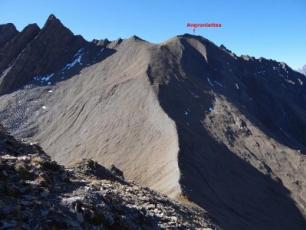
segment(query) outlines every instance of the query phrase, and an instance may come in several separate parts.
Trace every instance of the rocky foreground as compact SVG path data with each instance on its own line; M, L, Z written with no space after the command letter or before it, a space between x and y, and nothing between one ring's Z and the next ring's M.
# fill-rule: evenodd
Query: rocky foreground
M211 222L206 213L199 209L187 207L148 189L140 187L135 184L124 181L122 172L114 166L109 170L91 160L82 160L75 163L69 168L65 168L50 159L38 146L22 143L5 133L2 128L0 138L0 229L218 229Z

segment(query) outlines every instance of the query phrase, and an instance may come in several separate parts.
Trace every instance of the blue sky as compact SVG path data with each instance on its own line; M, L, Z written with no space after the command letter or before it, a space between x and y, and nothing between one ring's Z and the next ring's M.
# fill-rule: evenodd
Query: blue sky
M192 30L186 27L187 22L203 23L210 22L222 23L223 28L205 28L197 29L196 34L206 37L218 45L223 44L238 55L247 54L257 57L264 57L286 62L295 70L306 63L306 0L258 0L254 1L242 0L153 0L131 0L127 1L121 0L88 0L84 1L68 0L0 0L0 24L11 22L15 24L19 30L30 23L36 22L39 26L43 25L49 14L53 13L68 27L76 34L80 34L88 40L95 38L107 38L111 40L121 37L126 38L135 34L142 38L151 42L158 43L176 35L186 33L192 33Z

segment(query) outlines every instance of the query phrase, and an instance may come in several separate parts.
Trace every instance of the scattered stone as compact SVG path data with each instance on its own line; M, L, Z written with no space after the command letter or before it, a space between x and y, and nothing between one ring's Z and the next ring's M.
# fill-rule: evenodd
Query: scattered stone
M201 229L206 228L217 229L203 210L188 208L147 188L143 188L135 184L124 181L123 172L113 165L108 169L92 160L82 160L66 169L53 161L37 146L19 142L7 134L3 133L0 128L0 136L4 137L9 144L9 148L3 144L0 159L0 229L121 229Z

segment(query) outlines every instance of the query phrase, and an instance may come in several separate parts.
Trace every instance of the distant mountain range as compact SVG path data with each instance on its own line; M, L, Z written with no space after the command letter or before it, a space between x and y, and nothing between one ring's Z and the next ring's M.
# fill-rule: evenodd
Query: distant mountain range
M223 229L306 229L306 81L305 76L283 63L263 58L258 59L248 56L238 56L223 45L218 46L203 37L186 34L177 36L159 44L153 44L135 36L125 39L87 41L80 36L76 36L53 15L50 16L42 29L33 23L20 32L11 24L0 25L0 121L14 136L39 145L57 162L67 167L84 158L93 160L108 167L114 165L122 171L127 179L164 194L176 200L205 210L215 223Z

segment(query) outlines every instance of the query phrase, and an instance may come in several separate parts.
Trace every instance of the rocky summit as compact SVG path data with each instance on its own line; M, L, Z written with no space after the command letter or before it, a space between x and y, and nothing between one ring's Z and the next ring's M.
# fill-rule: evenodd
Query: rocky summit
M20 218L33 214L42 218L21 221L12 214L2 216L4 224L15 227L23 224L32 228L50 221L59 228L93 228L93 222L105 227L158 228L177 228L194 229L198 228L243 229L255 230L260 229L306 229L306 76L291 69L287 64L264 58L256 58L246 55L238 56L223 45L219 46L203 37L187 34L179 35L159 44L153 44L136 36L111 41L107 39L88 41L70 31L54 15L50 15L43 27L31 24L19 32L13 24L0 25L0 122L16 138L32 144L13 149L17 153L5 155L1 162L8 175L5 180L19 188L35 187L40 173L46 182L43 188L46 192L34 190L17 191L18 199L6 199L2 206L9 209L24 195L31 195L43 203L37 212L20 212ZM48 194L54 198L49 206L44 204L42 194ZM45 169L39 161L51 163L51 169ZM50 216L46 219L40 211L46 211ZM68 218L57 218L59 212ZM189 208L176 202L185 203Z

